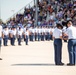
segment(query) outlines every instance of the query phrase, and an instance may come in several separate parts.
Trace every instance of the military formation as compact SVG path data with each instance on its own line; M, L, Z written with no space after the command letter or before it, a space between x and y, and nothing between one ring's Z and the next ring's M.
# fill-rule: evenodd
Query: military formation
M10 40L10 44L13 46L15 46L15 41L17 38L18 44L20 47L23 39L24 41L26 46L27 44L28 46L28 42L30 41L34 42L32 41L50 41L50 40L54 41L54 55L55 65L64 65L64 63L62 61L62 44L63 46L62 40L65 40L63 41L68 43L67 49L68 47L69 62L67 65L68 66L72 66L76 65L76 32L75 34L76 30L76 27L73 26L72 21L73 20L68 20L67 22L57 23L56 27L50 26L43 26L27 27L28 26L20 27L21 26L16 27L12 26L11 28L8 28L6 25L3 29L1 25L0 26L0 49L1 47L1 41L3 38L3 44L4 46L8 46L8 40ZM1 57L0 59L1 61Z
M47 41L52 40L52 33L54 29L53 27L45 26L29 27L24 26L23 28L19 26L17 28L14 26L10 28L9 29L6 25L2 30L2 31L3 45L6 46L8 46L8 40L10 40L10 44L13 46L15 46L15 40L17 39L19 47L21 44L22 40L24 40L25 44L28 45L28 41L42 41L49 40Z

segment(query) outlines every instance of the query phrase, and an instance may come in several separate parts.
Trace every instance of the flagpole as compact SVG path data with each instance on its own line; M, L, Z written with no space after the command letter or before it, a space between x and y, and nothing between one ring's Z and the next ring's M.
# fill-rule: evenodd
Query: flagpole
M37 27L38 17L38 0L34 0L36 1L36 19L35 24Z

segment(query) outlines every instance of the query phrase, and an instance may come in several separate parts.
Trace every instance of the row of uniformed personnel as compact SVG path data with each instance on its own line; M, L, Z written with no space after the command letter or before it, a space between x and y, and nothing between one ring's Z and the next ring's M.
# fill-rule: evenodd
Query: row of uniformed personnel
M53 28L49 28L41 27L43 28L40 27L36 28L38 27L32 28L34 27L27 28L26 26L23 28L19 27L17 28L13 27L10 29L9 30L7 26L3 29L2 34L3 32L2 38L3 36L3 42L4 46L7 46L8 41L8 37L10 39L10 43L13 47L15 44L15 40L17 37L18 43L18 45L21 45L21 41L23 37L25 39L23 40L27 43L25 44L28 45L28 39L31 41L35 41L33 40L38 41L36 40L40 41L41 40L42 41L47 40L51 40L52 38L52 33L54 29Z

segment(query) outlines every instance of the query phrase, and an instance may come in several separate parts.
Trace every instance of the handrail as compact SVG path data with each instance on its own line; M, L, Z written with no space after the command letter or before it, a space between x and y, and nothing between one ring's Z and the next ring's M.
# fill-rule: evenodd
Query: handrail
M11 18L16 16L16 14L17 14L21 11L26 7L28 6L33 2L34 4L34 1L32 0L32 1L28 3L28 4L23 7L18 11L15 13L10 17L6 20L6 22L10 20ZM34 5L33 4L33 6L34 6Z

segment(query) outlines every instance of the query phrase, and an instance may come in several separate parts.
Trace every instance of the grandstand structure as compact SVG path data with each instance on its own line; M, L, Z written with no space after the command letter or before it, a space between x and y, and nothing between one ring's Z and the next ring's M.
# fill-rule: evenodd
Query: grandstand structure
M19 14L24 14L24 10L25 8L29 8L34 6L34 1L32 0L31 2L26 5L25 6L15 13L13 13L13 15L9 17L6 21L8 21L12 18L16 18L16 15Z
M17 25L18 23L22 23L22 24L31 26L32 25L36 25L40 26L47 25L54 25L57 23L55 22L65 21L63 20L73 19L74 23L75 26L76 22L75 21L76 19L74 19L76 15L75 11L76 13L76 6L73 5L76 5L76 1L74 0L34 0L32 1L21 9L16 13L14 13L11 17L7 19L7 24L12 22Z

